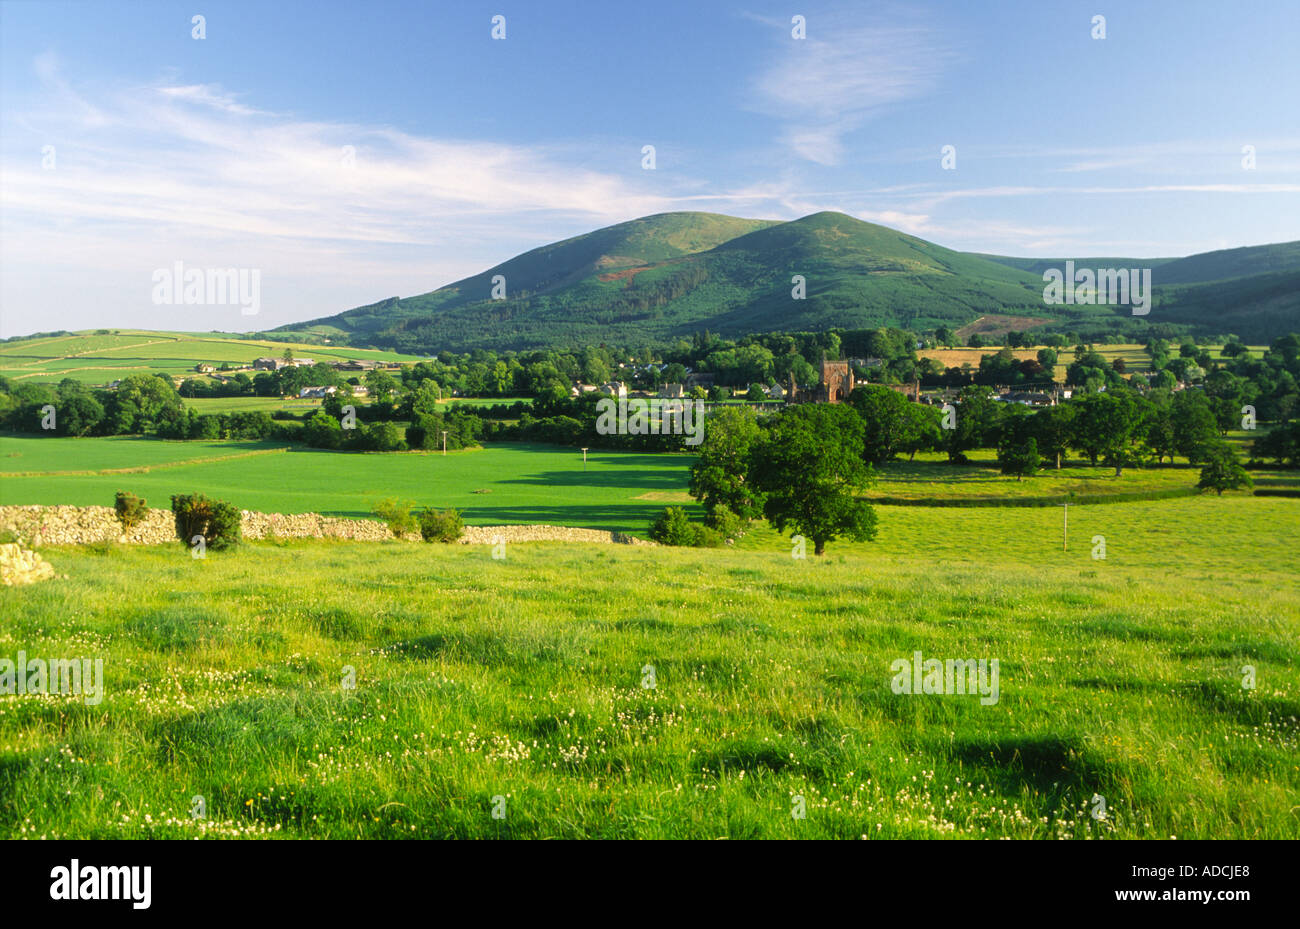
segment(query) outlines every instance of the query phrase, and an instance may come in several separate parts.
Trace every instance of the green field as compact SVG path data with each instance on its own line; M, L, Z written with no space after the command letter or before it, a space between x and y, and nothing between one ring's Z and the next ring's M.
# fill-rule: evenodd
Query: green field
M394 496L413 500L422 505L462 508L466 523L473 525L541 523L643 533L650 519L665 505L661 500L685 490L692 457L590 451L585 473L581 451L541 445L502 445L452 452L369 454L333 452L267 442L166 442L126 437L76 439L1 437L0 442L0 504L112 505L116 490L129 490L166 509L171 494L199 492L232 502L241 509L289 513L316 512L338 516L368 516L375 501ZM58 474L51 472L113 470L134 465L156 466L147 472Z
M1195 487L1200 472L1184 462L1140 469L1129 468L1118 478L1112 468L1089 466L1086 461L1071 460L1060 469L1049 467L1023 481L1001 474L993 450L976 450L967 454L972 464L957 466L947 464L945 455L938 453L919 453L913 462L899 461L888 464L881 471L881 480L866 496L908 499L926 499L938 497L997 498L1035 496L1112 494L1121 495Z
M199 492L230 501L242 509L288 513L315 512L338 516L366 516L375 501L395 495L425 505L462 508L468 525L543 523L643 533L650 519L667 504L694 506L686 490L693 456L633 454L592 449L584 473L581 451L546 445L502 444L448 453L354 454L272 442L218 441L171 442L130 437L58 438L0 435L0 504L111 505L116 490L129 490L164 508L172 494ZM888 464L865 496L906 501L1051 497L1070 494L1128 496L1193 488L1200 472L1182 463L1142 469L1130 468L1118 479L1112 469L1072 461L1059 471L1049 468L1022 482L999 473L992 451L973 451L971 465L951 466L938 454L920 454L915 461ZM1261 486L1294 486L1294 476L1277 472L1258 475Z
M131 374L162 372L176 376L195 375L194 366L200 363L245 365L260 357L280 357L286 348L291 348L295 356L328 362L353 359L412 363L420 358L378 350L290 342L243 339L215 334L126 330L113 330L113 334L101 335L86 333L0 343L0 375L18 381L52 382L68 377L93 385L103 385Z
M1300 838L1300 595L1294 553L1300 549L1300 511L1294 501L1245 497L1205 498L1071 509L1071 550L1060 551L1060 511L884 507L875 543L833 545L824 559L792 560L789 543L762 529L727 551L536 543L512 545L501 561L483 547L388 543L255 543L196 561L180 546L44 549L60 577L26 588L0 588L0 654L105 657L103 703L0 696L0 835L7 837L777 837ZM999 698L894 694L890 664L917 650L928 657L999 659ZM1091 557L1092 536L1106 536L1107 559ZM206 819L191 819L193 797L204 797ZM1244 665L1254 667L1257 687L1242 688ZM355 688L342 688L346 667L355 669Z
M322 401L314 399L289 399L274 397L240 396L234 397L186 398L183 402L186 407L191 407L201 414L214 414L238 412L265 412L269 414L281 411L286 411L298 415L309 414L321 408Z

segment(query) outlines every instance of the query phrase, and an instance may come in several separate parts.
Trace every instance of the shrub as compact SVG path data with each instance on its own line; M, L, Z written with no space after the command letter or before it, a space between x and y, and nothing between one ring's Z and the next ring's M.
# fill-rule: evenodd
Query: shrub
M0 544L21 544L21 540L17 534L11 530L0 530Z
M322 411L318 411L306 422L301 431L301 439L308 445L319 448L338 449L343 442L343 431L339 421Z
M350 434L342 442L344 448L355 451L377 451L384 452L404 450L408 447L403 432L395 423L385 421L365 424L354 430L347 430Z
M200 494L190 495L173 495L171 499L177 535L186 545L190 545L194 536L202 536L206 548L220 550L237 545L242 539L241 512L231 504L221 501L211 500Z
M720 547L725 540L723 536L716 530L707 526L692 524L692 537L691 545L697 547L708 547L713 548Z
M694 543L694 530L683 507L666 507L652 523L649 534L652 539L661 544L675 546L687 546Z
M147 517L147 504L146 500L127 492L120 491L116 493L115 508L117 517L127 532L140 523Z
M747 522L724 505L716 505L706 519L706 525L720 535L724 539L731 541L744 536Z
M717 547L723 543L724 537L716 528L692 523L687 516L684 509L680 507L668 507L652 522L649 533L652 539L662 544L672 546Z
M420 524L418 519L412 512L415 503L408 501L400 501L395 498L388 498L378 503L372 508L372 512L384 521L392 533L399 538L408 533L416 531Z
M464 529L460 511L452 508L441 510L426 508L420 513L419 520L420 533L424 541L449 543L458 540L462 535Z

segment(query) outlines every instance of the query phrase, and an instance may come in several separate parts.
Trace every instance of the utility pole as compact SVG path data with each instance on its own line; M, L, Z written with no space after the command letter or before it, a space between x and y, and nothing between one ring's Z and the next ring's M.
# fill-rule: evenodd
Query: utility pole
M442 452L445 457L446 454L446 441L447 433L446 429L441 431L442 439Z

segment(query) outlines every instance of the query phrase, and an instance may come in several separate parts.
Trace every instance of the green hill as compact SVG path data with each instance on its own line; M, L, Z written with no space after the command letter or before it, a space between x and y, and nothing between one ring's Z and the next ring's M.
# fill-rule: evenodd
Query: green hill
M1220 250L1179 258L1074 257L1075 267L1100 268L1152 268L1153 284L1158 286L1218 282L1266 274L1300 270L1300 241ZM1038 276L1050 268L1062 268L1066 259L1019 258L984 254L977 256Z
M917 329L963 326L980 317L997 314L1020 319L1025 326L1043 323L1101 328L1173 322L1210 336L1233 332L1259 342L1300 325L1300 242L1232 250L1175 259L1075 259L1080 267L1154 268L1156 311L1136 321L1126 307L1043 305L1042 270L1063 266L1064 260L1020 259L960 252L836 212L821 212L788 223L691 212L659 214L605 228L526 252L479 274L422 295L401 299L395 297L320 320L282 327L281 332L323 335L408 353L479 348L525 349L672 339L704 329L731 336L760 331L894 326ZM805 300L791 298L796 274L804 277ZM505 280L505 299L492 299L494 277Z

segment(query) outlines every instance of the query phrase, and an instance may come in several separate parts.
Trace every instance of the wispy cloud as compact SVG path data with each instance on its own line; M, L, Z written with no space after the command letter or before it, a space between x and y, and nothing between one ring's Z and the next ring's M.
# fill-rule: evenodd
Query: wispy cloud
M823 165L838 164L843 156L845 135L857 129L879 111L930 92L956 56L932 26L900 24L897 14L889 19L863 18L860 11L807 16L807 38L793 39L790 24L753 17L773 30L777 50L774 62L754 80L751 107L783 122L782 139L799 157Z

